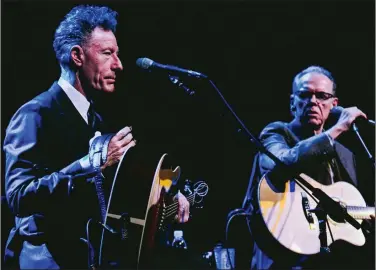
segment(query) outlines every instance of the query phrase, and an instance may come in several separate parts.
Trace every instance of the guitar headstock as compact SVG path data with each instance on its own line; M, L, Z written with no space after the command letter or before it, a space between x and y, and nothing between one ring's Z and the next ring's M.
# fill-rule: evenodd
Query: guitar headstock
M188 179L186 179L184 183L184 188L182 192L186 197L190 203L191 207L198 208L203 208L203 198L207 195L209 188L207 184L203 181L199 180L201 181L194 182Z

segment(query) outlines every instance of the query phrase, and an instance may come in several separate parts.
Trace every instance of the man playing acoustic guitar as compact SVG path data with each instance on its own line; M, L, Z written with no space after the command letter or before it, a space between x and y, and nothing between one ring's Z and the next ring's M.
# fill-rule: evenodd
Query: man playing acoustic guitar
M323 129L333 107L337 106L338 100L336 96L336 84L330 72L320 66L311 66L296 75L293 81L293 89L290 100L290 109L294 119L290 123L276 122L267 125L261 133L260 140L267 149L289 167L293 173L303 173L316 180L321 184L330 185L341 180L358 187L358 182L353 153L336 141L339 135L349 130L355 119L359 117L368 118L365 114L356 107L344 108L336 124L327 130ZM281 255L270 255L263 246L263 238L255 243L251 265L251 269L265 269L298 268L306 266L313 267L320 267L317 263L327 268L344 266L328 265L321 258L313 264L302 257L293 261L289 261ZM261 178L266 172L272 171L276 167L274 162L264 154L258 154L255 158L255 166L252 177L251 195L253 199ZM259 232L258 228L253 229L252 234L256 239ZM286 220L301 222L290 215ZM319 241L317 237L317 243L311 243L317 245ZM254 210L253 215L258 213ZM273 212L274 217L278 214ZM294 201L301 206L301 203Z
M102 177L102 171L118 164L125 152L136 144L132 134L132 128L127 126L114 134L107 130L101 116L94 110L93 105L97 104L104 93L113 93L115 89L116 77L123 69L122 63L118 55L119 49L115 35L118 13L105 6L80 5L72 9L61 22L56 30L53 45L61 70L61 77L47 90L20 107L11 119L6 131L4 142L5 162L5 187L7 202L15 218L14 228L10 232L5 252L5 267L25 269L83 269L88 267L87 245L82 239L88 235L88 219L98 216L97 181L88 181ZM189 202L182 194L177 197L179 222L187 222L189 215Z

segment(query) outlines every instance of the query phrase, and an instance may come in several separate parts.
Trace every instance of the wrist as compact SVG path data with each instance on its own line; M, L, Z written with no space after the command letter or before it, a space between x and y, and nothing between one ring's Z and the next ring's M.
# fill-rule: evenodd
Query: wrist
M326 134L332 138L333 140L337 138L341 133L345 131L345 129L340 126L336 125L334 126L328 130L327 129Z
M82 170L85 170L83 171L90 169L92 167L89 160L89 155L86 155L86 156L80 159L79 162L82 168Z
M104 171L108 166L107 167L107 162L100 167L100 168L103 173Z

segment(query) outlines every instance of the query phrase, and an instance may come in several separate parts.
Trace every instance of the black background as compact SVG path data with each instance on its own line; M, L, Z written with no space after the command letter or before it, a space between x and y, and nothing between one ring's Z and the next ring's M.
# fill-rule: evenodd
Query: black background
M182 168L182 180L188 178L194 181L203 180L207 182L210 189L203 209L196 211L187 227L187 242L203 251L211 249L217 242L223 240L227 213L232 209L240 207L247 187L255 149L244 134L236 132L237 128L230 117L219 117L225 111L214 90L207 81L200 81L190 78L180 77L187 85L196 91L196 96L191 97L169 82L167 74L142 72L134 63L138 57L147 57L161 63L175 65L207 74L220 89L229 103L255 137L267 123L278 120L290 121L289 96L294 75L310 65L320 65L331 71L338 84L337 93L342 107L357 106L374 120L375 110L375 1L147 1L84 1L3 1L2 18L2 72L1 76L2 128L2 139L10 118L19 106L46 89L59 77L60 71L52 46L54 31L63 17L71 8L79 3L105 4L119 13L117 35L124 70L118 78L116 93L102 102L101 112L115 131L126 125L132 125L139 148L146 149L145 160L152 153L168 153ZM374 154L374 129L363 127L363 135L369 148ZM374 176L363 180L371 187L368 196L374 201ZM368 164L362 149L349 137L355 152ZM8 236L3 230L3 240Z

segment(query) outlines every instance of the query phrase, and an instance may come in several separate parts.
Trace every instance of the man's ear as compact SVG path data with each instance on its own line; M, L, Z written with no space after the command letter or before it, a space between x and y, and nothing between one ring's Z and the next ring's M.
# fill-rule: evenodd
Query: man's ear
M333 100L331 106L332 104L331 109L336 106L338 106L338 98L335 97Z
M76 45L72 47L70 53L72 61L76 67L81 67L83 65L84 55L82 47L78 45Z

